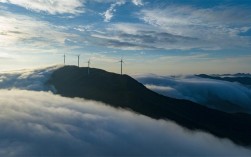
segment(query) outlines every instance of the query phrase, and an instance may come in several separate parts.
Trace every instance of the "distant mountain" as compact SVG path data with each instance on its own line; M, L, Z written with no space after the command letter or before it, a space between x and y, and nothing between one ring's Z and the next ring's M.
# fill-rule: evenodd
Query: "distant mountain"
M237 73L239 74L229 75L231 74L219 75L211 75L213 76L204 74L195 75L202 78L206 78L213 79L222 80L232 82L236 82L240 83L244 85L248 85L246 86L251 87L251 75L249 74Z
M204 105L210 108L232 113L243 112L251 114L251 88L245 87L248 86L239 83L226 81L222 80L203 78L196 76L191 75L175 76L168 76L146 75L141 75L139 76L134 76L135 79L146 86L147 88L165 96L172 97L172 98L189 100L199 104Z
M142 114L157 119L166 119L171 120L189 129L196 130L203 130L211 133L219 137L228 138L237 143L243 145L251 145L251 136L250 132L251 128L251 115L243 113L237 113L233 114L207 108L207 107L186 100L182 100L166 97L156 93L148 89L143 85L127 75L119 75L114 73L110 73L103 70L91 68L89 76L87 73L87 68L79 68L75 66L65 66L54 71L48 83L49 84L54 86L58 94L68 97L77 97L101 101L115 107L119 107L131 110L137 113Z
M251 74L247 73L237 73L235 74L217 74L219 75L215 74L214 75L221 77L250 77L251 79Z

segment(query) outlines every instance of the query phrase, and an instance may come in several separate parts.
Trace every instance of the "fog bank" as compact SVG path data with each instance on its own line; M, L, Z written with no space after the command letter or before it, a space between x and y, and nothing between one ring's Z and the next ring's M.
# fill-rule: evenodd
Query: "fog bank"
M46 92L39 92L19 90L0 90L0 126L1 130L0 135L0 156L77 156L90 155L95 156L99 155L106 156L130 156L134 155L153 156L210 156L214 155L221 156L251 156L251 150L236 145L225 139L219 139L209 134L201 132L194 132L188 131L179 126L174 123L161 120L154 120L144 116L135 114L128 111L115 109L98 102L81 99L76 99L66 98Z

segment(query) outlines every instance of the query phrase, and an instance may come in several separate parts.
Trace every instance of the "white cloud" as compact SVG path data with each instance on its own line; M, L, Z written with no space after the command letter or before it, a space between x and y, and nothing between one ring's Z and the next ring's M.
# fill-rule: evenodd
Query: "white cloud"
M136 5L137 6L143 5L143 4L142 0L132 0L132 3Z
M251 89L247 88L238 83L234 82L230 82L218 80L208 79L192 76L178 76L174 77L154 76L136 76L137 80L144 84L148 88L160 94L171 97L181 99L185 99L193 101L209 107L229 112L239 112L239 111L251 113L251 104L250 106L251 98Z
M65 27L61 26L56 26L46 21L39 20L35 18L24 15L15 14L7 11L0 11L0 20L2 23L0 26L0 39L1 41L0 46L3 53L19 53L17 54L26 53L38 53L51 51L56 53L56 47L65 47L65 40L69 38L76 38L78 35L71 34L66 32Z
M247 8L237 7L220 7L201 9L189 6L168 6L165 8L143 9L136 15L146 23L118 23L107 26L104 33L100 34L93 34L92 36L96 38L99 44L112 48L126 50L147 50L149 49L154 50L158 49L167 50L171 50L175 49L182 50L200 49L205 50L215 50L235 48L243 47L244 48L250 47L251 41L250 37L239 35L247 31L248 31L251 26L250 18L251 12ZM113 7L106 11L105 21L109 22L113 15ZM234 13L238 12L238 14Z
M248 29L244 29L251 27L251 23L249 19L251 18L251 13L249 9L242 7L223 7L225 6L211 8L201 9L189 6L174 6L172 5L165 8L145 9L141 10L138 16L146 23L152 25L157 29L161 29L170 34L196 38L200 40L192 44L191 47L205 49L219 49L233 47L246 47L250 45L250 40L251 39L239 36L239 33L245 32ZM195 45L199 45L196 47Z
M198 27L200 28L202 27L210 29L216 29L214 30L221 29L221 30L228 29L223 32L231 30L232 25L236 29L242 29L244 24L250 26L251 22L247 21L250 17L250 12L248 9L240 7L219 7L203 9L196 8L188 6L169 6L163 9L156 8L154 9L144 9L138 14L141 15L141 19L150 24L159 26L168 30L172 31L172 32L180 35L184 34L193 36L194 32L190 32ZM181 32L175 31L174 26L178 26L177 30L178 28L186 27ZM188 29L190 27L197 27L193 28ZM239 14L233 14L237 12ZM195 34L198 35L198 33Z
M80 25L78 26L74 27L76 28L72 28L74 29L81 32L89 31L93 29L93 26L91 25Z
M33 11L38 12L45 12L51 14L66 14L64 13L73 14L79 14L84 12L83 3L83 1L81 0L40 0L0 0L0 2L5 3L9 3L20 6Z
M5 72L0 73L0 89L23 89L27 90L44 91L50 91L55 92L55 90L53 87L46 85L47 81L49 80L51 75L54 71L60 67L61 66L51 66L53 67L49 67L32 70L23 70L8 72L3 73Z
M120 6L126 3L126 1L122 0L120 0L116 2L112 4L111 4L110 8L103 13L102 14L104 17L104 22L110 22L110 21L114 15L114 12L116 12L116 7L119 6Z
M117 0L105 1L101 1L95 0L98 2L113 2L110 6L110 8L105 11L105 12L101 14L104 18L104 22L111 22L109 21L113 18L115 11L116 13L116 7L123 5L128 1L126 0ZM133 0L131 1L134 5L139 6L143 5L143 2L140 0Z
M65 98L48 93L42 92L37 92L13 90L0 90L0 125L1 129L0 136L0 156L82 156L86 155L91 156L160 156L233 156L250 156L251 150L236 145L225 139L218 139L206 133L187 131L174 123L161 120L154 120L144 116L136 115L127 111L118 110L107 106L104 104L86 100Z

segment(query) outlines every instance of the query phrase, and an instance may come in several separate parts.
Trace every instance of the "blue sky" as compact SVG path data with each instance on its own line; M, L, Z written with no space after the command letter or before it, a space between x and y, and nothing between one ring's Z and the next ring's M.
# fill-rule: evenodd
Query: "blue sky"
M110 71L119 72L120 67L118 61L122 56L125 60L124 71L129 74L153 73L162 75L177 74L212 73L224 73L251 72L251 1L245 0L153 0L33 0L0 0L0 70L3 71L14 69L26 68L50 65L63 63L63 54L66 54L66 63L72 65L77 64L77 59L76 55L81 55L80 62L80 66L86 66L89 59L91 59L93 67L100 68Z

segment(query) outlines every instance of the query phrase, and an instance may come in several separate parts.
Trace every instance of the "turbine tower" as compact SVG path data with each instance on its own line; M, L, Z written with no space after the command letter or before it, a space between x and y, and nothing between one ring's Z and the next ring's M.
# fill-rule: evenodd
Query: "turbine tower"
M121 59L119 62L121 63L121 76L123 73L122 72L123 64L124 62L122 58Z
M64 56L64 64L65 66L65 61L66 55L64 54L63 58Z
M87 63L88 63L88 76L90 73L90 69L89 71L90 67L90 63L91 65L90 58Z
M79 63L80 55L77 55L78 59L78 66L79 68Z

